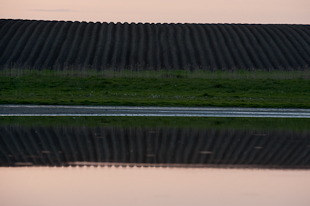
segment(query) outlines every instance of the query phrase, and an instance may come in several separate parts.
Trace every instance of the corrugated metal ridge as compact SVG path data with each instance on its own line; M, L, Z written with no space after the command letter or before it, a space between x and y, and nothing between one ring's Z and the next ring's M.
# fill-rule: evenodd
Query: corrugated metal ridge
M310 64L310 25L266 24L180 24L118 23L46 21L0 19L0 68L11 67L20 67L42 69L51 68L96 69L100 70L105 69L121 70L125 69L138 70L181 69L189 70L202 69L210 70L253 69L306 69Z

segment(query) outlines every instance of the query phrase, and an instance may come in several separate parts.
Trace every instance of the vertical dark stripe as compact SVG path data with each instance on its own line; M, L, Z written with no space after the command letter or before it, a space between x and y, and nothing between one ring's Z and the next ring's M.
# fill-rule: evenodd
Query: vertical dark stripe
M162 68L160 69L169 69L171 68L169 60L169 50L167 34L166 27L167 24L160 24L159 26L158 24L159 32L159 39L162 63Z
M130 25L131 31L130 51L129 56L129 69L132 70L136 69L137 57L137 52L138 48L137 47L140 36L138 34L137 29L137 25L135 23L131 23Z
M180 69L180 67L178 61L178 55L179 51L177 47L176 48L177 43L175 41L175 34L172 23L171 25L167 25L168 39L168 44L170 48L170 52L172 65L172 69Z
M112 68L111 67L111 63L112 53L114 46L115 38L115 29L116 27L114 23L109 23L108 25L106 37L105 42L106 40L106 42L104 46L104 51L103 51L101 64L100 65L98 61L98 65L103 69L114 69Z
M6 51L6 48L13 38L13 42L15 42L18 38L15 37L23 27L25 27L25 23L29 23L29 21L13 20L11 21L10 21L1 28L0 33L0 58L1 60L1 56L5 53L10 51Z
M118 71L119 70L120 70L119 66L120 66L121 53L122 53L123 38L122 33L123 35L123 26L121 23L117 23L115 27L115 42L113 45L113 47L111 53L112 54L111 59L111 68Z
M25 64L28 59L30 56L31 52L35 50L37 45L39 41L39 38L42 34L45 29L48 25L49 22L46 22L40 21L38 25L30 31L31 33L31 34L27 42L24 40L25 41L24 43L25 45L22 51L20 51L20 54L16 55L19 57L15 57L15 60L10 60L16 62L17 65L28 66Z
M96 67L93 62L98 46L99 42L100 44L99 39L100 29L104 27L98 22L97 21L90 32L90 38L89 42L85 42L87 43L87 46L86 53L80 55L85 55L85 60L83 61L81 60L80 62L84 62L84 66L87 68L91 68L95 69Z
M232 27L225 25L223 25L219 24L218 27L219 30L222 34L225 40L225 44L227 45L227 52L230 53L230 54L234 60L235 68L242 69L248 69L254 66L248 62L250 62L248 57L245 52L243 46L239 40L236 36L234 31L230 29Z
M268 69L276 68L278 64L274 58L273 56L268 56L271 62L271 64L267 58L267 54L263 51L263 46L259 39L257 38L249 28L253 27L251 26L253 25L232 25L232 29L234 29L239 36L252 62L253 62L254 68L259 69Z
M13 52L10 55L7 59L6 63L3 64L10 64L14 63L16 66L16 61L20 56L21 55L23 55L23 51L28 42L28 41L34 33L35 32L33 32L39 24L43 22L37 21L31 21L31 24L25 29L23 33L15 43ZM17 65L18 66L23 66L21 65Z
M230 52L229 53L227 42L228 41L227 39L225 43L225 36L223 36L222 32L218 29L218 25L210 25L214 28L212 28L215 33L216 37L217 37L218 43L220 46L219 48L223 57L226 61L229 70L230 69L234 69L236 68L236 64L233 59Z
M298 49L299 54L307 64L310 64L310 48L301 36L293 29L287 26L277 25L276 28L280 30L291 42L296 49L297 51Z
M196 24L188 24L188 26L192 34L193 38L193 46L195 49L195 53L197 62L196 69L201 69L206 70L207 68L207 61L204 55L203 45L202 42L203 38L201 37Z
M75 32L74 36L73 36L71 45L68 48L68 52L67 57L68 58L64 59L64 64L68 66L69 67L75 66L74 63L76 60L78 56L79 51L82 51L82 40L87 38L85 35L86 28L88 24L86 22L83 22L79 23ZM76 68L71 68L74 69L78 69Z
M275 33L276 37L274 38L278 39L278 44L280 44L282 48L283 47L287 48L286 51L286 55L288 55L292 57L292 60L295 65L294 64L294 69L295 67L297 68L302 66L300 65L305 65L306 63L302 55L299 53L300 51L299 47L300 48L298 44L295 43L297 42L293 40L295 39L291 39L290 36L286 36L285 33L280 30L277 26L278 25L274 25L271 29Z
M162 69L162 62L163 62L161 58L161 54L160 39L160 29L159 31L160 24L155 24L154 26L153 24L155 36L155 60L154 65L155 63L155 68L157 71L161 69Z
M299 59L294 60L296 59L293 56L294 52L293 50L289 51L289 50L293 48L289 48L289 43L286 38L283 39L281 35L277 34L275 30L273 29L273 25L265 25L260 28L263 28L269 35L277 47L283 54L284 60L285 58L288 62L288 67L294 68L298 67L298 63L295 61Z
M156 53L155 44L156 44L154 28L154 24L148 24L148 23L145 25L146 29L147 44L146 53L146 63L145 68L148 70L153 70L156 68L154 63L155 59L155 51Z
M188 29L188 24L184 24L181 28L183 28L183 31L185 36L185 40L186 50L188 51L189 61L190 59L189 63L190 67L189 67L191 71L197 69L197 65L196 56L198 56L194 53L196 53L194 46L193 48L193 40L192 38L193 36L189 28Z
M9 40L2 45L1 46L3 50L0 51L0 52L3 51L1 56L0 57L0 65L5 65L5 64L10 57L16 52L16 48L17 42L20 42L21 44L20 40L23 36L25 37L28 35L25 33L30 25L33 25L34 21L23 21L22 23L15 32L10 39L6 39ZM13 66L14 63L10 64Z
M222 58L222 56L219 46L220 48L220 46L212 28L212 25L203 25L203 28L208 36L209 36L210 40L210 44L211 52L215 55L213 55L216 62L217 68L215 69L221 69L219 70L226 69L227 69L226 61Z
M73 65L78 68L82 68L87 67L87 65L85 61L88 54L92 52L89 48L91 44L91 40L93 28L95 27L95 24L91 22L88 23L87 22L83 32L82 37L79 41L80 41L80 46L78 50L74 52L76 52L76 57L71 60Z
M57 46L58 42L59 41L57 41L62 32L63 32L64 28L68 26L68 24L61 21L59 22L53 22L53 24L51 24L50 32L49 32L47 37L46 38L41 40L43 43L42 42L42 47L37 54L37 56L34 55L33 63L32 64L34 68L42 68L52 49Z
M46 21L45 26L42 30L43 31L38 31L39 33L39 35L36 40L34 45L30 49L29 54L25 60L24 59L20 59L21 63L25 61L24 65L31 67L33 67L35 62L43 51L45 45L49 35L50 35L51 31L53 28L57 23L55 22L47 22ZM34 68L37 69L41 69L39 68Z
M47 42L51 44L46 46L50 46L50 49L46 51L46 55L44 58L42 55L43 60L42 63L42 67L46 69L48 69L53 68L58 66L56 60L59 55L60 55L62 46L63 47L65 47L64 42L69 32L68 30L71 28L74 23L70 22L61 22L62 26L59 30L56 30L55 38L53 41ZM53 38L55 37L50 37Z
M188 62L187 55L183 38L182 33L182 32L181 28L182 24L173 24L170 26L174 27L176 33L174 39L175 37L177 48L178 48L179 58L178 63L179 61L180 69L184 69L184 70L188 68Z
M249 28L252 32L253 34L257 36L257 40L260 40L262 43L263 48L265 53L270 57L272 56L273 58L277 60L277 68L275 69L281 69L286 67L290 65L289 64L287 60L285 58L282 52L278 47L274 41L268 33L259 25L252 25L254 26L249 26Z
M95 51L92 65L99 71L102 66L102 57L105 49L106 43L107 33L109 24L105 23L102 23L102 24L99 31L99 38L97 43L96 41L96 49Z
M137 66L138 70L145 70L146 56L147 50L147 40L145 28L143 24L142 23L138 23L137 26L138 30L136 31L138 32L140 37L138 43L137 47L138 47L137 55L138 57Z
M64 40L59 50L56 50L49 62L47 63L47 67L54 65L57 68L61 68L69 66L65 64L65 62L67 58L70 54L70 50L73 44L74 38L76 36L77 30L80 24L79 22L73 22L67 32Z
M202 39L203 53L204 58L206 59L207 65L207 69L212 71L216 69L217 69L218 66L215 59L214 51L212 51L211 46L211 40L210 38L203 28L203 25L199 24L196 25L199 33Z
M119 53L120 57L119 67L121 70L126 69L128 69L129 60L130 50L130 44L131 36L130 27L128 23L124 23L123 28L124 26L121 38L122 40L122 44L120 45L121 49Z

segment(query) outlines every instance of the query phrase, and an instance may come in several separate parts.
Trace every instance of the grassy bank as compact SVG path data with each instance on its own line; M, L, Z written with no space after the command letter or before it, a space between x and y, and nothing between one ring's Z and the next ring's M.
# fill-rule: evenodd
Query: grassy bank
M215 73L199 71L192 73L182 71L140 72L135 72L125 71L120 73L111 71L104 72L99 72L53 71L5 70L0 72L0 104L49 104L72 105L135 105L139 106L143 105L170 106L196 106L259 107L290 108L310 108L310 88L309 71L293 71L289 72L279 71L269 72L263 71L247 72L249 71L227 72L219 72Z
M279 130L294 130L298 131L309 130L310 119L261 118L213 118L191 117L0 117L0 126L10 125L31 126L29 127L42 126L77 126L100 127L110 126L125 127L149 127L151 128L158 127L193 128L231 129L236 129Z

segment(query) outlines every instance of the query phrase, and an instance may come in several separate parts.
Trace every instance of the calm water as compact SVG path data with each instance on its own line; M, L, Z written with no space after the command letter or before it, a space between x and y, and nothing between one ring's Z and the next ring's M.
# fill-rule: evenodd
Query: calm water
M105 126L96 127L84 126L24 126L8 124L2 124L0 130L0 205L8 206L21 205L143 205L300 205L310 205L310 130L301 130L228 129L165 127L127 127Z
M310 173L306 170L265 170L243 169L218 169L202 168L198 169L188 168L138 168L92 167L64 168L34 167L24 168L0 168L0 201L3 206L39 205L51 206L60 205L153 205L241 205L247 206L252 205L289 205L308 206L310 202Z

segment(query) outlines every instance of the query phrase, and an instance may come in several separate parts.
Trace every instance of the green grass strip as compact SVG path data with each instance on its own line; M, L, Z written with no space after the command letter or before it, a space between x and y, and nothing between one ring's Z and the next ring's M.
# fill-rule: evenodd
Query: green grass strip
M76 126L99 127L111 126L124 127L149 127L154 128L169 127L184 128L227 129L236 129L279 130L293 130L300 131L309 130L310 119L261 118L218 118L186 117L0 117L0 126L10 125L31 126L29 127L40 126Z
M100 76L87 76L83 77L77 76L57 75L53 73L41 73L36 73L17 76L4 75L0 76L0 104L37 104L60 105L120 105L143 106L208 106L231 107L261 107L284 108L310 108L310 80L299 78L290 79L282 78L230 78L196 78L185 76L181 78L125 77L117 77L111 78Z

